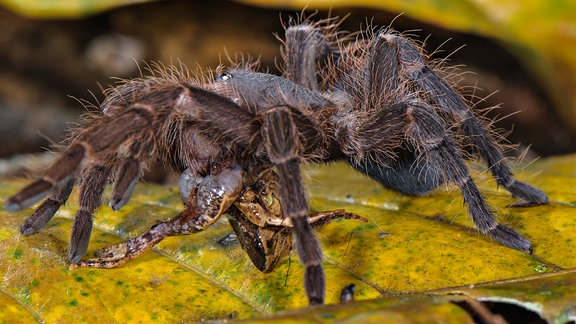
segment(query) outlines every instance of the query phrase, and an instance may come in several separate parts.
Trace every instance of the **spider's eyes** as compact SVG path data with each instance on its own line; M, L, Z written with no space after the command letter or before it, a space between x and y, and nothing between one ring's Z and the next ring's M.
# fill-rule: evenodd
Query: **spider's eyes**
M223 72L216 75L216 80L219 81L227 81L232 78L232 74L231 74L227 72Z

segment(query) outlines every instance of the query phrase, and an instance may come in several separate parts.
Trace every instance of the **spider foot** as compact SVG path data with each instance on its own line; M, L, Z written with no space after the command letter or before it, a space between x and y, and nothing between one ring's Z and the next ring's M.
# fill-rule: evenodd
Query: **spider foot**
M320 305L324 304L325 286L325 276L324 271L321 265L317 263L317 265L306 265L304 284L305 288L309 301L309 306L316 305Z
M78 210L76 214L72 230L69 248L68 253L68 258L72 263L76 263L83 257L86 252L89 242L93 225L93 221L91 213L83 210Z
M548 198L544 192L529 185L519 181L515 181L508 189L512 194L515 197L521 198L521 200L510 205L510 207L528 207L540 205L544 204L548 204Z
M487 231L485 234L492 238L504 245L511 248L530 254L532 253L531 242L525 238L520 234L514 230L499 224L497 226Z
M543 203L531 201L525 199L521 199L521 200L515 202L511 204L507 205L507 207L532 207L542 205L548 203Z
M47 224L56 212L60 207L61 205L60 203L50 199L48 199L38 207L31 216L26 219L24 223L20 227L20 231L24 236L28 236L38 232Z

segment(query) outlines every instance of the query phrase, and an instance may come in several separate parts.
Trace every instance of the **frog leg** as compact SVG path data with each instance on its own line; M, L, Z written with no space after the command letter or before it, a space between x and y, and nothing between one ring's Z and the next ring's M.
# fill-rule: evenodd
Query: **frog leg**
M313 228L319 227L327 224L333 220L338 218L351 219L355 219L359 220L363 222L368 222L368 219L362 216L352 213L347 212L341 208L337 210L311 213L309 216L309 222Z
M144 233L119 244L106 247L97 254L97 258L80 261L70 266L71 270L80 267L105 268L113 268L121 266L132 259L149 250L166 237L191 234L204 230L210 226L232 205L239 195L243 185L243 171L238 167L225 168L219 174L202 177L187 178L193 185L188 186L189 194L186 209L174 217L160 222ZM180 186L181 190L184 186L181 182Z

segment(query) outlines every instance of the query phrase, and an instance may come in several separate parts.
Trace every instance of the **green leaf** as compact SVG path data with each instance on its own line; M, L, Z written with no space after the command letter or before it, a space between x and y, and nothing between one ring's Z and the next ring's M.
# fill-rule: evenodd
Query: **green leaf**
M95 14L118 7L153 1L154 0L64 0L52 0L48 1L28 0L1 0L0 3L9 8L23 15L38 18L76 18Z
M307 167L306 171L314 210L344 209L368 217L369 223L352 220L336 220L317 231L323 247L327 284L327 304L337 304L342 287L352 283L356 285L356 303L308 309L302 285L303 269L294 255L282 261L272 273L264 274L258 271L238 244L227 246L217 243L232 231L224 218L211 227L197 234L166 239L153 250L117 269L68 269L66 249L77 198L74 193L68 203L40 233L25 238L19 232L19 226L33 209L11 213L0 207L0 297L5 308L0 313L0 323L21 316L48 322L124 322L132 320L165 322L190 321L235 317L245 319L271 315L284 310L291 311L277 315L286 320L331 321L335 319L366 319L370 318L408 320L435 318L456 321L471 321L467 313L449 301L475 298L479 300L502 301L531 309L547 320L573 319L576 273L576 222L574 218L576 171L573 167L574 156L541 160L516 172L518 177L545 190L551 199L550 205L528 208L507 208L515 200L505 191L499 190L484 169L474 167L473 176L496 213L499 221L518 230L534 242L534 255L529 255L504 247L475 231L457 190L438 190L426 197L407 197L387 190L343 164ZM176 215L182 209L176 188L140 183L132 201L117 213L104 206L97 214L88 256L105 246L140 234L158 221ZM0 182L0 198L4 200L25 184L24 179Z

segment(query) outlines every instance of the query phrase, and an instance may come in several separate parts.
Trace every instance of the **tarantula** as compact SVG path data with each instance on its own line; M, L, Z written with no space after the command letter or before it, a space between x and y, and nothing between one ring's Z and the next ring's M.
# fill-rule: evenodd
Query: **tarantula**
M249 63L218 72L212 80L198 81L175 68L164 69L159 75L127 81L104 92L107 96L100 106L101 112L85 120L71 138L61 158L48 169L43 177L29 185L7 200L6 207L12 211L23 209L50 195L22 225L21 231L25 236L39 231L66 200L75 184L80 184L79 208L75 215L68 254L72 266L113 267L120 265L147 250L167 236L190 234L206 229L225 213L256 266L263 271L271 271L279 255L290 249L293 239L296 252L305 269L304 287L310 304L323 304L325 297L325 279L320 246L312 231L312 224L320 225L335 218L366 219L343 210L310 214L300 170L300 164L342 160L389 188L408 195L423 195L445 183L455 184L460 190L474 223L481 232L509 247L531 254L531 243L517 232L496 222L486 202L470 176L461 151L464 146L473 148L473 152L484 160L498 184L520 199L519 206L547 204L545 193L515 179L494 139L468 106L462 96L441 76L415 42L390 29L370 30L355 34L343 34L334 19L319 22L300 21L287 26L282 46L283 76L258 72ZM179 187L186 209L173 218L162 221L143 234L116 246L105 248L99 258L82 261L88 245L95 211L100 205L105 184L114 183L109 206L116 211L127 203L148 164L158 159L182 174Z

